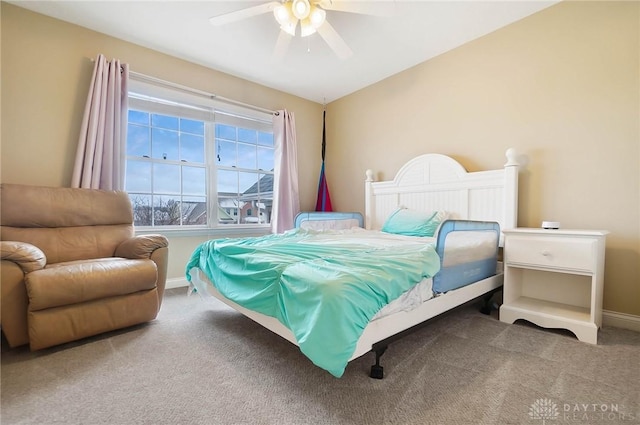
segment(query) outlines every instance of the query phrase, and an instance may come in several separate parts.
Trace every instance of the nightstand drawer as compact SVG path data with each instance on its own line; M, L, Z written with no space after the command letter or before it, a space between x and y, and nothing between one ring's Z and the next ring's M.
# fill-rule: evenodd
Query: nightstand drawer
M517 264L556 269L565 269L577 271L593 272L596 264L595 258L597 250L597 239L593 238L567 237L541 236L514 236L508 238L505 248L505 259L508 264Z

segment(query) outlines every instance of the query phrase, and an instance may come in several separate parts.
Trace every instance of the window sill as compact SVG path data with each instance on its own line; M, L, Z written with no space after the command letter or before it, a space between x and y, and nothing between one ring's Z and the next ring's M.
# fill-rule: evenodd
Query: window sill
M200 237L204 236L213 239L230 237L228 238L240 237L263 236L271 233L271 226L239 226L231 228L194 228L190 229L178 228L148 228L150 227L136 228L135 235L161 234L169 238L174 237Z

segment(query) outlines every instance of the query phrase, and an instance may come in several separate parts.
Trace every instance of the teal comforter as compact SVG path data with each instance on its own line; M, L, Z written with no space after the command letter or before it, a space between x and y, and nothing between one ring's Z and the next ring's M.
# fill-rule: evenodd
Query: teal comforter
M193 253L186 267L187 279L191 280L190 270L194 267L201 269L222 295L244 307L275 318L292 331L302 352L315 364L337 377L341 376L356 347L357 341L370 320L379 310L426 277L431 277L439 270L440 262L433 245L422 240L359 229L330 232L296 229L282 234L252 238L210 240L199 245Z

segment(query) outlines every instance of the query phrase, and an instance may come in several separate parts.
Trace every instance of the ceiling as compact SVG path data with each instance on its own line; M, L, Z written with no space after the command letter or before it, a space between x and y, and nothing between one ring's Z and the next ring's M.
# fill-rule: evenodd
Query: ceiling
M319 103L328 103L530 15L558 2L541 0L467 1L413 1L399 0L388 2L369 0L367 7L384 7L390 11L385 17L333 11L327 11L327 20L354 52L347 60L340 60L317 33L305 38L294 37L283 57L277 58L273 53L280 30L272 14L268 13L218 27L209 24L209 17L265 3L269 1L195 1L185 0L163 1L7 1L18 6L90 29ZM355 0L332 0L336 2L351 2Z

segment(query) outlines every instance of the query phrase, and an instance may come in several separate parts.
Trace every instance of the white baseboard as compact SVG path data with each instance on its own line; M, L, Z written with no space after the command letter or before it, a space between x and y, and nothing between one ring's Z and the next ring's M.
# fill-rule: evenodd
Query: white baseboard
M635 331L640 332L640 316L633 315L624 313L615 312L613 311L603 310L603 326L608 326L632 330Z
M167 279L165 289L170 289L182 287L188 287L189 283L185 277L181 277L179 278L173 278Z

